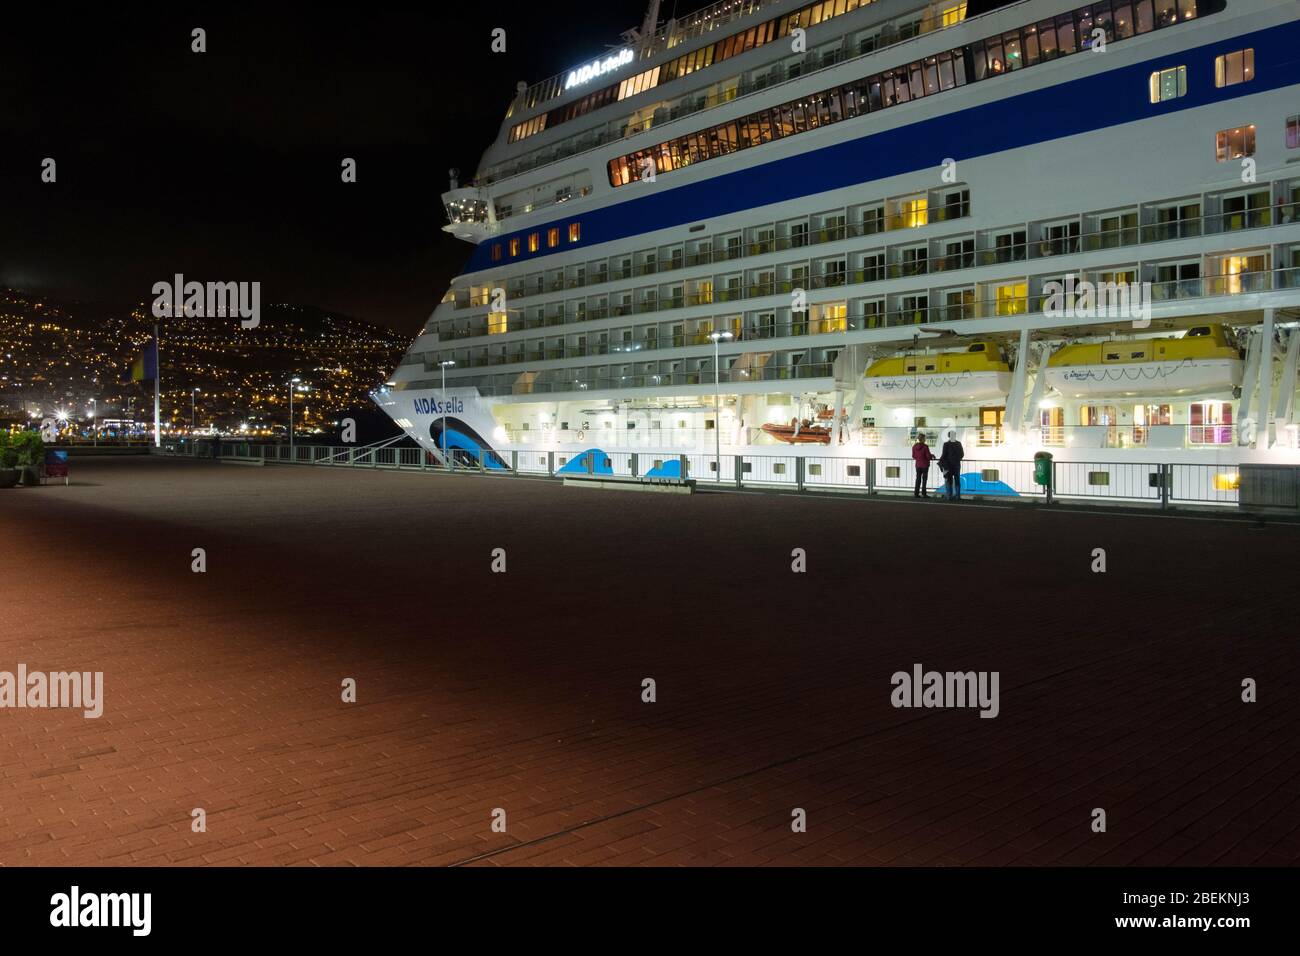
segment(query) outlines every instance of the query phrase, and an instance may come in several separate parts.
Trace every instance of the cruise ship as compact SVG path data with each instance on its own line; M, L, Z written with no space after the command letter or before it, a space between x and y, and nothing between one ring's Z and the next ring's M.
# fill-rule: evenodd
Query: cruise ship
M938 0L728 0L664 22L656 1L620 42L535 84L520 83L472 181L453 174L444 199L448 231L472 245L466 265L375 400L436 461L460 458L490 469L583 461L588 452L640 451L719 480L744 455L903 459L919 433L938 441L955 431L971 456L1027 462L1044 449L1065 462L1300 462L1295 409L1300 310L1300 5L1293 0Z

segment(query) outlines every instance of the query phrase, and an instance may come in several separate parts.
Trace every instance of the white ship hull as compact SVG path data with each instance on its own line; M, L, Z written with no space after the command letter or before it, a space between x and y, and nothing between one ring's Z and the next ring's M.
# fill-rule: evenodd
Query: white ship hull
M1297 463L1294 365L1285 358L1300 300L1300 149L1287 146L1288 124L1300 101L1300 76L1286 69L1300 45L1300 7L1288 0L1174 0L1178 16L1135 14L1135 35L1116 35L1096 57L1079 40L1069 55L1041 56L1028 28L1085 8L1072 0L1024 0L963 21L955 5L888 0L839 6L808 30L808 55L794 54L784 35L719 59L717 43L801 7L751 0L697 21L689 36L658 37L634 58L568 90L566 81L518 97L472 183L444 194L452 233L476 244L468 263L376 399L412 439L438 457L444 432L454 453L569 457L588 448L666 457L678 454L903 457L914 434L952 429L983 454L1029 459L1038 446L1081 462L1109 456L1226 462L1254 455ZM1134 317L1043 310L1046 285L1071 273L1099 285L1121 274L1151 285L1149 335L1177 336L1196 324L1222 323L1257 359L1098 369L1041 369L1044 350L1135 334ZM1014 371L864 380L872 357L953 346L953 338L993 341ZM760 428L812 418L824 406L844 425L829 446L775 446ZM1250 49L1255 69L1248 81L1216 87L1217 58ZM712 45L713 61L656 83L649 72ZM648 150L664 161L654 179L627 176L627 158ZM435 411L444 373L448 395L465 403L444 430ZM1151 74L1185 65L1187 82L1158 84L1151 103ZM1249 152L1257 167L1253 183L1238 179L1239 154ZM1020 30L1019 52L986 53Z

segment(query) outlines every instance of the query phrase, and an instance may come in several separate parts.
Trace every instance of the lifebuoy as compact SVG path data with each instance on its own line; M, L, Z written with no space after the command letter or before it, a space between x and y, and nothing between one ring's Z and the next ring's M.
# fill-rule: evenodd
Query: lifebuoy
M581 441L585 439L585 433L580 430L577 434L577 440Z

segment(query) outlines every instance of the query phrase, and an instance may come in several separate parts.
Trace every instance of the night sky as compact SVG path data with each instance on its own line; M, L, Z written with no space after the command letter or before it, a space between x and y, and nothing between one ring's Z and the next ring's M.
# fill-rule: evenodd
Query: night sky
M518 79L534 82L600 54L645 15L642 0L610 0L604 3L426 4L421 12L389 12L374 4L310 8L257 7L238 15L227 7L129 8L98 18L66 12L23 21L6 8L0 62L0 283L58 297L119 304L151 300L150 286L179 272L199 281L262 281L262 301L321 306L409 333L421 326L472 249L441 231L448 168L458 167L467 182L500 125ZM40 183L41 162L47 155L57 160L57 184ZM340 182L342 158L358 160L357 184ZM206 28L208 53L191 53L191 29ZM507 30L507 53L490 52L491 29ZM682 14L707 4L681 0Z

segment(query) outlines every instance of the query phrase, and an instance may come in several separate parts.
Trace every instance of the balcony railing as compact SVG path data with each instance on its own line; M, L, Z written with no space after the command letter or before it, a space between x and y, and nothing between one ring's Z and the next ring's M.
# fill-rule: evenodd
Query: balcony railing
M736 322L702 320L709 328L705 331L650 335L609 347L611 352L646 352L658 349L662 340L665 348L712 344L708 334L715 327L730 328L736 341L837 333L1010 316L1041 312L1049 296L1039 293L1031 295L981 299L958 303L866 310L838 318L799 319L800 312L782 323L750 319ZM1280 268L1268 271L1217 275L1149 283L1151 302L1208 297L1220 297L1287 289L1300 289L1300 268ZM545 358L557 360L592 354L602 346L569 346L545 349ZM770 289L785 293L793 287L788 280L750 289L766 295ZM440 353L424 362L428 371L436 371ZM470 366L491 364L481 355L465 361ZM825 281L813 276L807 287L824 287ZM1060 303L1063 308L1075 308L1075 301L1067 297ZM525 322L525 328L541 327L538 321ZM604 317L598 309L588 317Z
M1135 245L1141 245L1300 222L1300 203L1281 203L1269 208L1216 214L1170 222L1085 233L1081 235L1010 244L994 248L938 257L932 260L889 264L882 276L870 269L850 270L851 282L875 281L879 278L897 278L967 268L973 265L985 266ZM583 283L571 278L565 286L554 282L552 288L578 288L610 280L632 278L765 253L756 249L777 251L875 234L875 223L845 224L797 236L779 237L745 246L735 245L720 250L701 252L672 260L670 264L654 263L598 274ZM530 286L514 285L507 292L513 301L546 292L541 281ZM455 299L456 310L490 305L490 291L478 296ZM458 338L467 335L439 328L442 337Z

